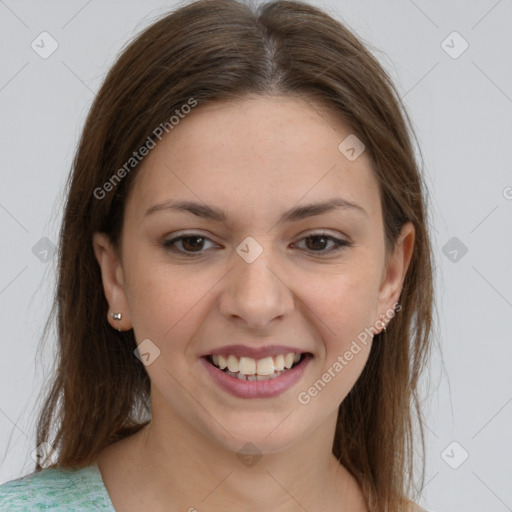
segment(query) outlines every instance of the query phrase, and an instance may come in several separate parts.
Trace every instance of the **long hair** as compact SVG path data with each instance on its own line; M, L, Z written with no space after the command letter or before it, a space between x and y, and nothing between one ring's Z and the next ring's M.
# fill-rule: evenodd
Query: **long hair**
M356 384L340 406L332 451L362 486L371 511L404 511L413 490L419 492L414 483L414 440L419 437L421 452L421 486L424 479L424 441L419 382L431 349L433 324L433 272L427 213L427 192L412 145L413 127L391 79L365 45L346 26L318 8L299 1L277 0L252 8L236 0L200 0L181 7L152 24L126 46L104 80L87 117L66 188L66 203L59 241L58 279L53 309L47 324L56 319L58 357L52 379L47 384L37 426L37 445L47 441L59 454L52 467L81 467L92 464L105 447L135 433L150 421L150 380L142 363L132 354L136 346L133 331L117 332L106 321L108 305L103 292L100 269L93 252L92 232L105 232L118 247L127 194L140 165L131 158L145 144L158 143L158 126L172 130L171 117L192 99L199 104L241 99L249 94L300 95L328 109L365 144L380 191L387 249L392 249L403 225L410 220L415 226L415 246L400 298L401 309L383 333L376 335L366 366Z

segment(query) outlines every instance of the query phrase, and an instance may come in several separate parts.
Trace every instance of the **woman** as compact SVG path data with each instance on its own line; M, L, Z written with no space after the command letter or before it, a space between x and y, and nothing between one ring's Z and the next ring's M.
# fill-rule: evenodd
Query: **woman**
M413 479L414 414L421 418L417 386L430 351L433 302L433 268L427 221L426 191L414 157L409 119L387 74L348 28L305 2L277 1L263 5L256 12L234 0L201 0L180 8L149 27L130 44L110 71L90 110L73 166L60 240L58 291L56 297L60 354L59 367L40 416L37 441L41 456L33 474L0 486L0 498L7 510L47 508L58 510L145 510L416 511ZM417 424L423 448L422 421Z

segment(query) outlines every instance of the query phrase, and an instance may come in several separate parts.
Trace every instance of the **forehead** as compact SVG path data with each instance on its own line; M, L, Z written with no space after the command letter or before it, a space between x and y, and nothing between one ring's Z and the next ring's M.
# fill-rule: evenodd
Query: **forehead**
M241 100L200 105L180 121L145 158L132 187L128 208L135 209L138 216L154 204L172 198L188 199L216 205L228 211L232 209L239 217L247 211L247 220L257 221L258 215L275 215L295 204L308 203L340 196L363 206L369 215L379 214L380 206L378 186L372 170L370 160L365 152L351 162L338 147L347 137L352 136L351 130L325 109L302 98L282 96L255 96Z

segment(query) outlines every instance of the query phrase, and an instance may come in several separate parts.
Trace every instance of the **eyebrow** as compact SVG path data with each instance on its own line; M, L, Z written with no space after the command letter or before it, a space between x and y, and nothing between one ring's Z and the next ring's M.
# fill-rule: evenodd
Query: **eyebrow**
M302 206L295 207L283 213L279 219L278 223L298 221L313 216L323 214L336 209L349 209L362 214L367 217L367 213L362 206L342 198L335 198L324 202L313 203ZM171 209L174 210L188 212L196 216L207 219L220 222L226 222L227 216L223 210L213 206L188 200L183 200L177 201L171 200L167 200L150 207L146 210L145 216L153 214L159 211Z

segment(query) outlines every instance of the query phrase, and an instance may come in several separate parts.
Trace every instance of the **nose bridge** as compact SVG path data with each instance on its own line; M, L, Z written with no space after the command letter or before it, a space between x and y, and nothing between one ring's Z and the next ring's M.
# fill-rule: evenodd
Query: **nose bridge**
M221 304L222 314L231 317L235 316L254 326L264 326L273 319L284 315L292 309L293 303L292 293L286 283L284 276L280 276L276 260L273 256L270 242L263 247L263 240L258 241L252 237L247 237L236 249L236 254L233 255L233 270L229 274L229 283L224 290Z

